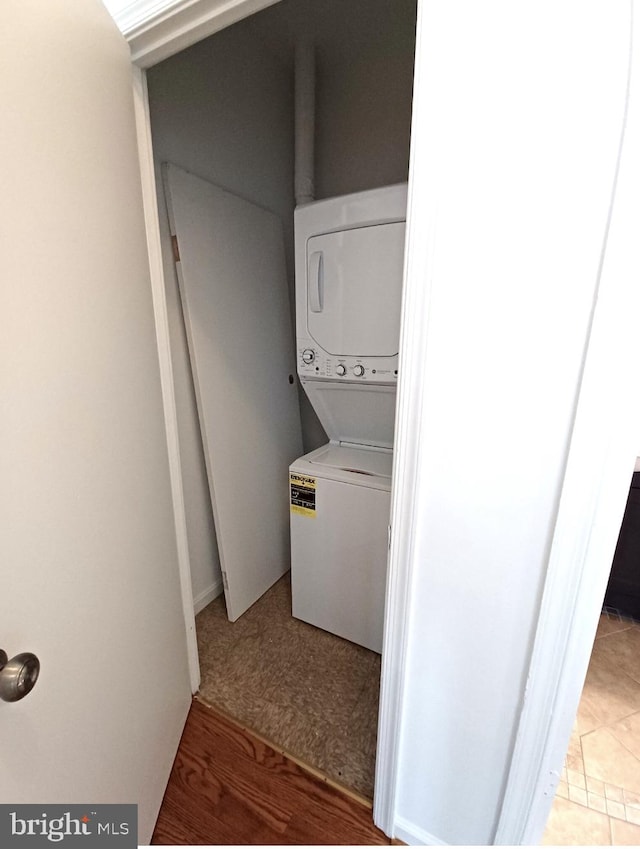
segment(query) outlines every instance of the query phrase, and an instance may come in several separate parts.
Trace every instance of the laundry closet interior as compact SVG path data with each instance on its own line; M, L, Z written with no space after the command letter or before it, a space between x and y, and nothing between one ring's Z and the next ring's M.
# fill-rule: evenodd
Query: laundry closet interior
M361 795L372 797L381 642L330 633L333 627L292 616L289 519L320 533L319 541L296 542L317 553L307 587L312 608L324 570L321 558L324 540L332 540L331 524L318 524L322 484L302 466L291 476L288 467L302 456L343 440L351 447L352 422L367 422L374 437L348 450L373 461L361 471L374 492L379 467L390 470L396 380L392 361L367 361L368 350L332 351L341 356L323 361L313 343L297 344L295 275L308 260L319 277L312 312L332 305L321 281L332 265L321 249L295 256L294 209L356 194L350 207L336 206L337 224L310 225L305 244L312 245L350 218L370 236L381 218L396 225L404 216L408 173L416 11L416 0L282 0L149 69L147 75L190 564L201 672L201 696L291 755ZM371 589L340 591L345 567L335 566L329 584L346 622ZM319 419L298 377L306 366L312 380L327 373L331 399ZM374 276L390 252L383 239L372 238L364 249L365 275ZM373 521L366 505L363 516L347 516L340 534ZM339 332L347 336L358 321L357 297ZM222 291L207 282L210 262L215 274L229 274ZM295 102L295 71L313 97ZM379 213L377 189L394 186ZM355 470L343 464L340 481L344 490ZM301 135L306 134L306 163L300 156ZM386 536L386 520L375 520L377 531ZM386 419L379 431L374 425L378 414Z

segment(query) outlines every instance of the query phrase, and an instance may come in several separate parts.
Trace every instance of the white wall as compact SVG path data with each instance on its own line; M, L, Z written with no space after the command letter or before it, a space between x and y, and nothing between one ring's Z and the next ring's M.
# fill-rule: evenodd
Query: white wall
M399 836L419 842L431 836L451 844L491 844L510 762L557 511L596 288L623 111L628 39L628 9L625 4L541 2L526 8L506 2L478 3L424 3L414 133L414 190L421 195L410 223L415 257L427 271L411 285L429 287L428 308L424 316L408 316L408 321L428 327L422 370L424 405L418 431L420 454L414 512L415 534L396 820Z

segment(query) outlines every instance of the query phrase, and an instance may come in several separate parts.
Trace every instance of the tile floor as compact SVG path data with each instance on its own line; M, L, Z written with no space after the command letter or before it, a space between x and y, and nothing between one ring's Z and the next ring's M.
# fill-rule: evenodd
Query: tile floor
M223 597L217 598L196 616L201 675L200 697L264 737L282 751L319 770L342 785L369 799L373 796L380 670L380 655L293 618L291 614L290 574L286 574L235 623L228 622Z
M640 845L640 624L609 613L601 616L591 659L562 776L543 840L544 845Z

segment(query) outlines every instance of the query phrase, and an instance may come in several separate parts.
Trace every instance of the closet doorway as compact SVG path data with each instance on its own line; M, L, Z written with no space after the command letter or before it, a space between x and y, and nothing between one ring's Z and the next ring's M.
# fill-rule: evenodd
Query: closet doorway
M322 0L283 0L150 68L147 75L176 399L183 484L201 674L200 696L282 749L368 800L373 796L380 667L380 655L291 618L290 580L287 573L236 622L228 622L222 591L222 581L183 312L167 220L162 165L168 162L278 216L282 223L292 338L294 331L293 247L294 175L294 53L300 42L309 45L315 56L315 183L317 200L407 181L408 173L416 7L415 0ZM326 436L303 392L299 391L300 421L305 453L326 442ZM239 518L251 535L251 515ZM221 398L220 416L226 408Z

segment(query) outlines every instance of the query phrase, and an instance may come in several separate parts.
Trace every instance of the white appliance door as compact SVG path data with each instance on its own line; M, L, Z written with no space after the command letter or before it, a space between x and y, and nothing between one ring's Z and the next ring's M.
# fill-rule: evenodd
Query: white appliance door
M305 380L303 386L329 438L334 441L352 443L389 448L393 448L395 415L396 387L376 384L361 384L357 385L326 380L322 381Z
M403 221L348 230L312 237L307 243L307 329L313 339L328 353L340 356L392 356L398 354L405 225Z
M154 319L142 207L128 47L99 0L5 0L0 41L0 94L3 107L0 166L3 273L0 284L0 562L2 566L0 645L10 657L29 650L39 657L42 671L34 689L21 702L0 702L0 799L5 803L139 803L139 843L148 843L191 700Z
M176 264L184 312L206 460L228 615L233 622L290 567L287 482L289 464L303 452L295 372L296 368L281 224L279 217L170 164L165 170L171 232L177 237L180 259Z

